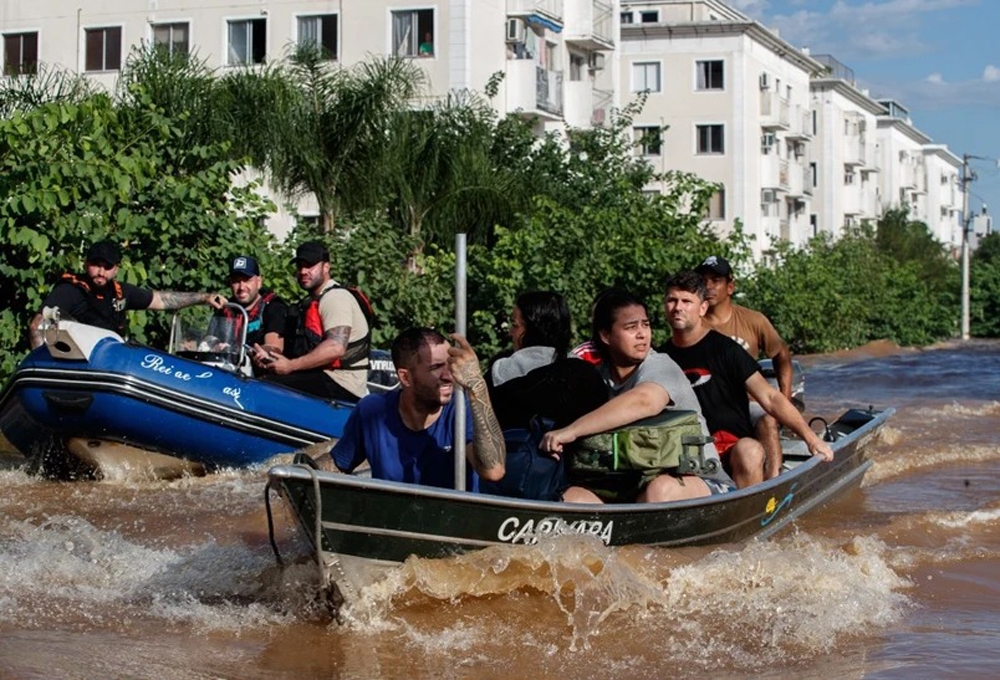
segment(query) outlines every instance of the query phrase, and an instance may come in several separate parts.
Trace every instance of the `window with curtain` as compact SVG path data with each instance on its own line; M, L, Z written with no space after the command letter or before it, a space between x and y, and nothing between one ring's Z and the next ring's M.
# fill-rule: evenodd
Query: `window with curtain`
M266 54L266 19L262 18L228 21L228 65L253 64L259 64L264 62Z
M436 52L434 29L434 9L413 9L415 10L392 11L392 42L393 54L398 57L434 57Z
M326 15L303 16L298 18L298 42L299 46L315 45L321 48L325 58L332 60L338 60L338 16L334 14L324 14Z
M696 62L697 68L697 89L702 91L705 90L724 90L724 64L722 60L706 60Z
M189 24L185 22L181 23L174 23L154 24L152 29L153 35L153 43L158 47L166 50L170 55L188 54L190 50L189 37Z
M122 31L121 27L104 27L106 28L85 29L85 70L89 72L120 70L121 65L121 53L122 49L121 36Z
M12 33L3 35L4 53L4 76L14 76L37 73L38 60L38 32L25 33Z
M632 92L638 92L647 91L654 92L661 92L660 73L660 62L634 62L632 72Z

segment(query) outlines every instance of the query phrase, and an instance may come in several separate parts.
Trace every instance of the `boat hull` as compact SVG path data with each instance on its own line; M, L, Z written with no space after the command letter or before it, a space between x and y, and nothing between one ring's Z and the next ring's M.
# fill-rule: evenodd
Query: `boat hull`
M63 353L43 345L25 358L0 396L0 430L13 447L34 461L44 460L46 468L59 469L60 457L70 455L65 443L72 438L113 442L189 461L209 470L260 464L277 455L339 437L352 406L328 401L143 346L124 343L115 334L102 333Z
M534 543L549 534L590 534L610 546L638 544L663 547L726 543L767 536L860 481L871 464L864 452L865 445L893 411L849 411L831 427L835 459L828 463L810 455L801 441L790 442L786 448L786 471L763 484L717 496L673 503L600 505L522 500L354 477L319 471L303 465L282 465L269 470L269 486L278 490L289 502L301 527L315 547L320 536L317 559L330 566L398 563L410 556L438 558L495 545ZM350 593L368 581L368 575L343 573L339 589Z

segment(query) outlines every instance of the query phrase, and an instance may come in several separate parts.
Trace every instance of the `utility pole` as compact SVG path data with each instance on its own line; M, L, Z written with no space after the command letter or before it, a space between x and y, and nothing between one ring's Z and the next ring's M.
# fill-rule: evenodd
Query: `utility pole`
M961 179L962 187L962 207L961 218L962 230L961 253L961 336L962 340L969 340L970 334L970 256L969 231L971 219L968 213L968 203L969 185L975 178L975 174L970 172L969 160L974 157L969 154L963 154L962 175Z

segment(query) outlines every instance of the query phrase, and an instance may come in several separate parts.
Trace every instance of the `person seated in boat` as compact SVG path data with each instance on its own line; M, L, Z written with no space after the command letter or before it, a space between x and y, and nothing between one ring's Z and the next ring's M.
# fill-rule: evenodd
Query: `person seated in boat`
M219 310L227 303L225 297L214 293L163 291L149 290L115 280L122 256L118 243L108 240L101 240L92 244L86 252L84 270L81 274L64 273L43 301L43 307L58 307L61 319L71 320L109 330L125 337L128 331L127 310L175 310L199 304L207 304ZM39 311L29 323L29 339L32 350L44 343L41 325L44 316Z
M769 414L804 440L810 452L828 461L834 457L831 447L812 431L790 400L770 385L760 372L758 363L735 341L710 327L703 321L708 308L707 291L702 275L686 269L674 275L666 283L665 306L666 316L672 332L671 338L660 350L671 357L689 378L722 458L724 467L741 489L764 480L765 453L761 442L753 437L754 431L750 415L748 393Z
M308 294L299 304L295 321L295 332L287 334L283 353L268 350L259 344L255 346L254 362L267 380L326 399L356 402L368 393L367 380L371 344L370 311L367 300L359 299L359 293L331 279L329 251L320 241L308 241L298 247L292 263L296 269L298 283Z
M611 431L639 420L660 414L666 409L681 409L696 413L702 435L707 438L708 434L698 401L685 375L669 357L651 350L652 337L646 305L625 290L612 289L599 296L593 314L592 341L603 358L598 368L609 392L609 402L562 428L551 430L544 435L540 448L551 455L562 455L570 444L590 435ZM651 479L643 474L610 476L605 480L591 478L586 481L587 487L575 484L567 489L563 499L573 502L603 503L601 496L621 501L656 502L696 498L725 493L734 488L733 482L721 471L705 477L667 473L660 474ZM714 446L709 442L705 447L704 455L718 459Z
M231 301L243 307L247 315L247 325L245 342L249 347L259 346L267 353L282 353L284 349L287 320L287 304L272 291L263 288L263 279L258 263L255 258L245 255L234 257L231 263L228 280L232 293ZM241 330L243 317L227 306L218 311L218 315L232 320L236 325L237 338ZM255 374L260 375L265 371L262 362L259 361L253 365ZM211 324L208 333L213 334Z
M346 422L343 434L330 452L334 465L342 472L351 472L367 459L374 478L454 489L455 406L453 392L456 381L467 390L466 456L469 464L465 489L478 490L478 478L497 482L506 474L503 436L492 410L488 391L475 352L464 337L454 334L454 347L438 332L428 328L411 328L401 333L392 343L391 355L400 383L399 389L384 393L371 394L359 401Z
M581 416L597 408L607 401L607 391L597 370L590 364L570 354L571 316L563 295L550 291L529 291L519 295L511 314L510 331L513 353L503 354L493 359L487 372L487 382L494 411L502 429L528 428L532 418L536 416L553 421L555 427L564 427Z
M558 293L547 291L528 291L518 297L511 316L510 335L514 351L502 354L491 361L486 378L494 411L504 433L507 457L507 473L499 483L484 482L480 487L484 492L537 500L560 500L568 485L564 467L565 461L544 455L538 450L539 436L545 428L562 427L607 402L607 391L599 374L593 366L569 354L571 318L565 299Z
M779 390L788 399L792 399L793 367L791 354L787 345L767 318L761 313L734 303L731 298L735 290L733 270L728 261L721 257L713 255L705 259L695 270L704 279L707 293L708 310L704 317L704 324L737 341L755 361L762 357L771 358ZM750 402L750 416L754 426L754 437L763 445L765 453L764 480L778 476L783 461L778 422L755 401Z

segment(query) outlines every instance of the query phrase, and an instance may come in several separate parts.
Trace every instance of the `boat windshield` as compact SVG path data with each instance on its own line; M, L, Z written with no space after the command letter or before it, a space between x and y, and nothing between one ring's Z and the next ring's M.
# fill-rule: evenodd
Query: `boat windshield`
M174 314L168 351L175 355L235 371L239 370L246 364L245 331L247 324L245 311L237 305L229 304L230 313L226 316L204 307L191 307L179 310Z

